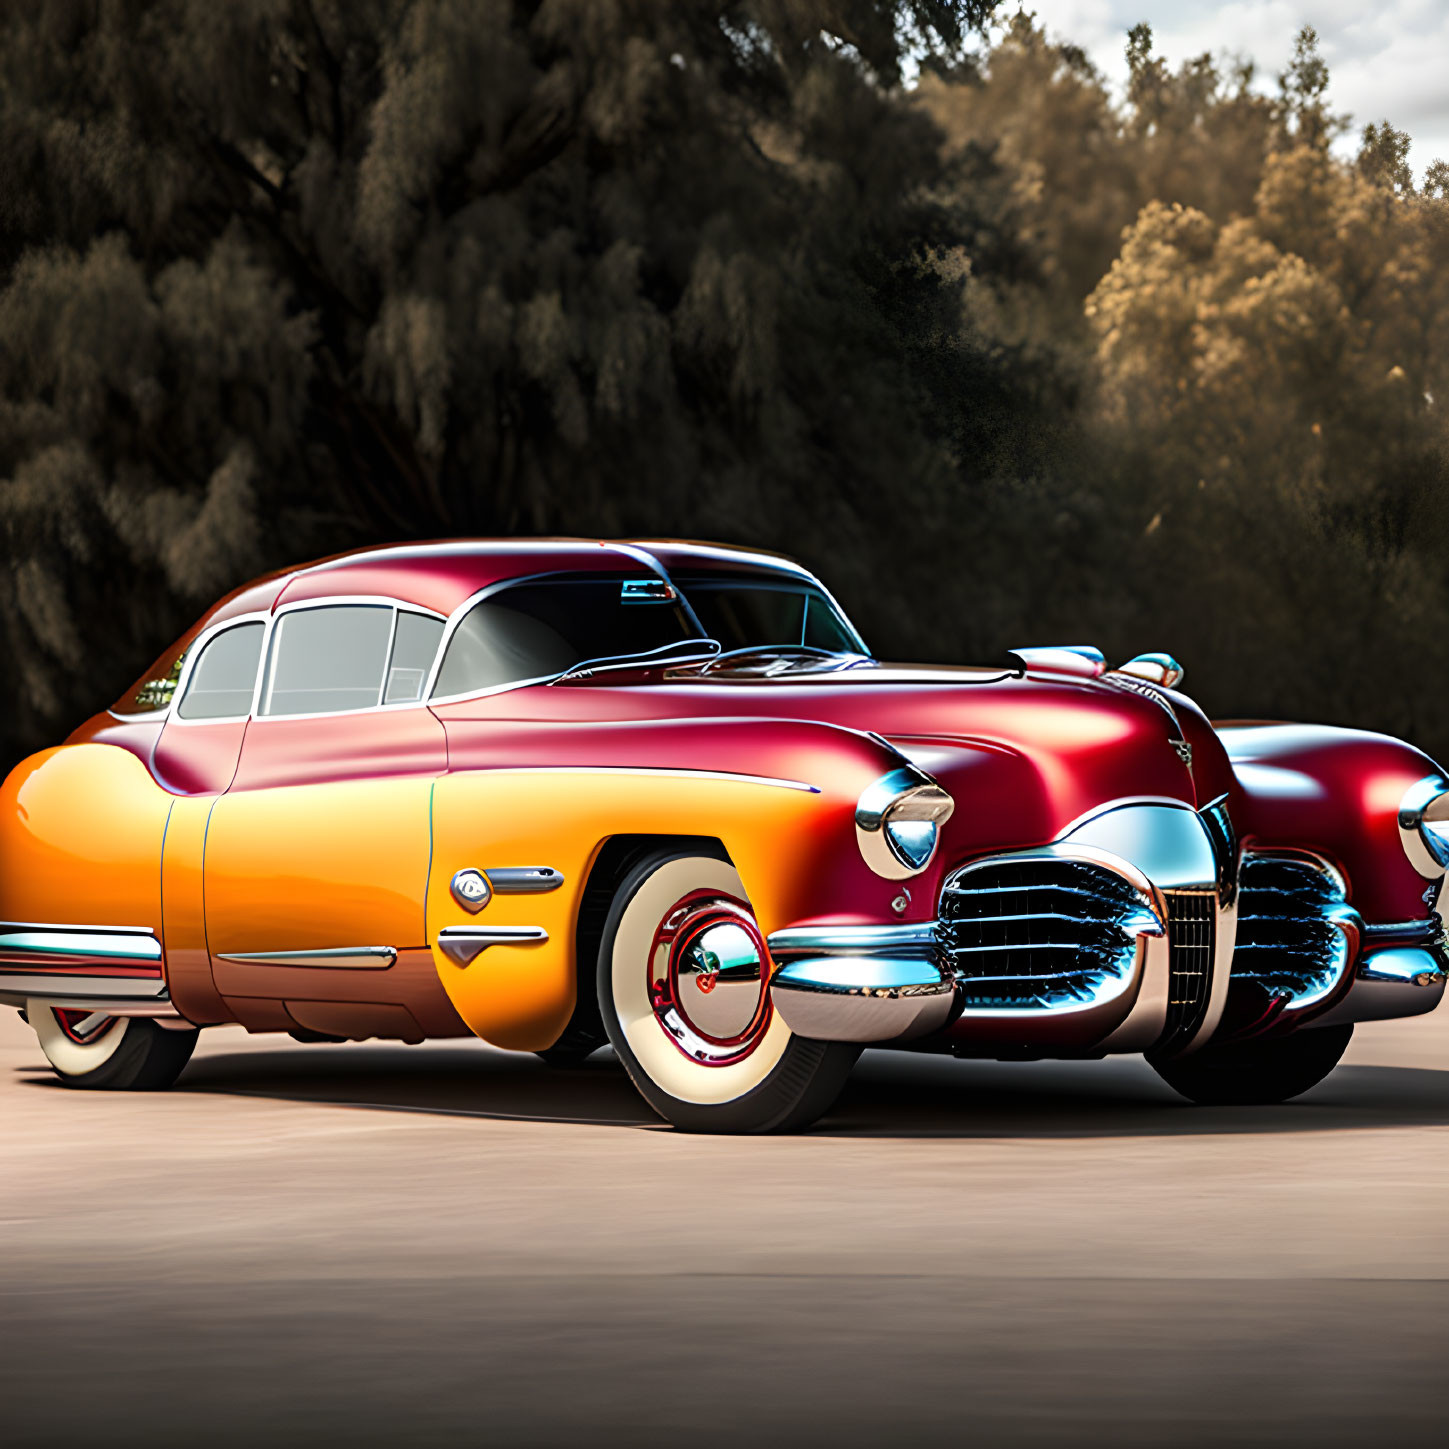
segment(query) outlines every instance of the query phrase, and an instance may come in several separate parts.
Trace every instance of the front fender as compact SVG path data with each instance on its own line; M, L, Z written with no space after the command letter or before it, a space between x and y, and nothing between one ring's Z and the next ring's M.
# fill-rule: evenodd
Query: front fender
M1217 729L1235 770L1229 809L1245 848L1308 850L1326 857L1346 876L1351 903L1369 921L1404 921L1424 918L1439 886L1413 868L1401 843L1398 825L1399 805L1410 785L1440 770L1428 756L1402 741L1378 734L1334 727L1292 724L1218 725Z
M598 731L594 764L454 769L435 783L432 802L432 850L426 910L426 931L442 985L470 1030L500 1046L532 1051L556 1041L576 1006L576 924L590 869L612 836L705 836L720 839L744 882L759 923L766 934L802 920L850 922L896 919L890 907L900 884L877 877L866 867L854 839L854 805L865 786L899 761L891 749L862 735L828 726L730 720L728 751L700 749L652 764L610 762L609 731ZM458 870L548 866L563 877L555 890L496 894L475 914L454 898L449 885ZM442 948L443 931L533 928L545 934L488 946L464 965ZM704 764L723 755L736 767L750 758L763 762L757 775ZM795 768L788 774L765 773L787 756ZM708 732L693 725L691 744L702 748ZM467 747L450 732L450 755L457 758ZM807 751L798 735L816 733Z

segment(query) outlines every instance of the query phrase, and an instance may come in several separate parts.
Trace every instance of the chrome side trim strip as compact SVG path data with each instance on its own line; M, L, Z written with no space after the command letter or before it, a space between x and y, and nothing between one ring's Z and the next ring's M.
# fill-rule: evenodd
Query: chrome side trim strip
M388 969L397 959L397 950L390 946L356 946L321 949L266 952L219 953L216 959L238 964L290 967L311 967L366 969Z
M505 766L478 772L490 775L573 775L655 777L694 779L708 779L782 787L819 794L821 789L808 783L785 778L677 767L611 766L565 766L509 767Z
M563 885L565 876L553 867L535 867L518 867L484 868L483 873L496 894L526 894L551 892Z
M547 931L540 927L526 926L511 927L507 926L485 927L458 926L443 928L439 933L437 945L458 966L466 967L483 951L494 945L518 945L541 944L549 939Z
M152 932L144 928L96 928L81 926L23 925L19 923L2 923L0 927L0 959L37 964L49 957L58 956L159 964L162 958L161 944Z

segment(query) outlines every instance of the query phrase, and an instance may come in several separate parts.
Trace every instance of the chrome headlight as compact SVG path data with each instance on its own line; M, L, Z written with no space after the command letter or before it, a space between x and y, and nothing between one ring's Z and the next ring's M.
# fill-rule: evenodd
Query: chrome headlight
M1449 863L1449 783L1439 776L1430 776L1419 781L1406 792L1400 804L1398 815L1399 831L1406 855L1419 873L1427 878L1436 879L1443 875Z
M913 766L906 765L877 779L860 795L855 814L857 838L862 857L876 874L889 879L906 879L924 871L938 848L939 830L954 810L954 801L933 779Z

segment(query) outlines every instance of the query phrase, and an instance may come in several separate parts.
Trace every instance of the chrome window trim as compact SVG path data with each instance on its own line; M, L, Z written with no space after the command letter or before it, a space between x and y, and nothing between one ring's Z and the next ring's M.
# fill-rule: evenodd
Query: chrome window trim
M380 702L386 691L387 677L398 612L408 612L445 622L445 616L433 609L386 595L331 595L313 599L299 600L278 606L270 616L271 622L264 644L264 657L251 717L255 723L341 717L376 712L425 707L428 702L427 697L385 705ZM386 607L393 610L388 645L378 703L354 708L283 715L269 714L261 710L261 692L264 681L270 686L273 637L282 620L289 614L305 610L342 606L365 606ZM441 640L434 661L434 667L441 654Z
M168 726L198 727L219 724L244 722L254 716L269 645L272 615L270 611L254 611L217 622L199 634L188 652L169 711ZM231 628L260 622L264 629L256 679L253 686L252 701L249 711L243 714L188 720L179 713L179 704L184 700L197 664L214 638Z
M387 595L331 595L286 603L267 611L256 611L219 621L199 634L190 649L173 701L180 702L198 658L211 639L228 628L251 622L262 622L265 628L261 657L250 710L247 714L200 720L185 720L175 712L174 705L152 715L169 715L168 725L193 726L226 723L329 718L375 712L425 707L426 699L301 715L262 715L260 711L262 689L267 676L273 637L278 620L294 611L340 605L363 604L390 608L397 612L410 612L447 623L447 616L426 606ZM138 716L121 716L127 721Z
M398 622L401 610L394 607L391 615L387 643L384 651L381 675L378 688L377 706L382 707L384 703L392 667L392 658L397 636ZM415 704L421 701L410 701Z

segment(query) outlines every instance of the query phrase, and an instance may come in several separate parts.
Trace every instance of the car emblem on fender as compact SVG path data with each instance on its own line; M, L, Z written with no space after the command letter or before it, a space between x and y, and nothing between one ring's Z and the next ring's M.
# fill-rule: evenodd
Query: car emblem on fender
M1192 764L1193 752L1191 744L1182 739L1171 739L1170 742L1183 764L1190 768Z
M488 903L492 893L486 877L478 870L469 868L458 871L451 880L450 889L454 898L463 908L471 913L477 913Z

